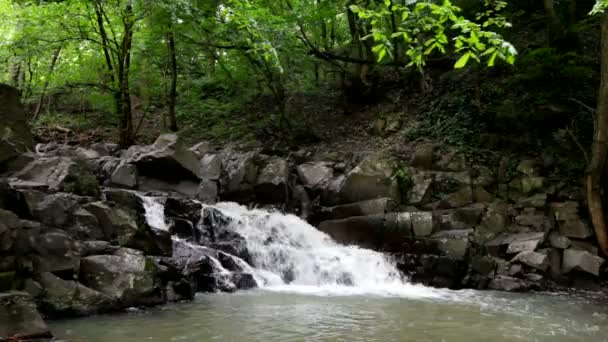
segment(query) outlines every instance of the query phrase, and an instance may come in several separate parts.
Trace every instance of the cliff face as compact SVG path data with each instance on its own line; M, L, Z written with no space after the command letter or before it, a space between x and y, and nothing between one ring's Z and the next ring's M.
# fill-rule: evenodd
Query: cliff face
M15 88L5 84L0 84L0 170L3 170L1 165L15 158L22 153L33 149L33 140L30 127L27 122L26 113L23 106L20 101L19 91Z

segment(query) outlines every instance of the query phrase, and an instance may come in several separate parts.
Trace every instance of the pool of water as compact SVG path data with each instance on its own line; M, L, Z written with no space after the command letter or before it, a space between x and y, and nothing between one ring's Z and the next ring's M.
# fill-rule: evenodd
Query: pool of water
M61 341L78 342L189 341L282 341L468 341L608 341L608 301L597 296L583 295L516 294L489 292L436 290L422 287L412 287L408 294L370 294L342 291L285 287L281 288L240 292L233 294L207 294L197 296L195 301L128 313L50 322L51 329Z

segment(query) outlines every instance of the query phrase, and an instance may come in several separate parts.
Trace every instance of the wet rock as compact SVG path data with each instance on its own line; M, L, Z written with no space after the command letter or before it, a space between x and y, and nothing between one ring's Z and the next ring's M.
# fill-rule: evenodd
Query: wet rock
M546 271L549 266L549 261L547 255L531 251L523 251L516 255L510 262L518 262L525 265L532 267L541 271Z
M434 229L434 221L433 216L431 212L425 212L420 211L416 212L410 212L410 218L412 227L415 237L424 237L429 236L433 233Z
M194 226L191 221L179 218L172 218L171 221L169 231L172 234L184 239L193 239L197 242L200 238L200 232L194 228Z
M400 191L397 179L393 175L397 164L392 158L386 155L380 153L367 157L352 170L348 173L340 191L341 198L345 203L349 203L376 198L392 198L396 203L400 203Z
M197 222L201 219L202 204L196 201L190 199L179 197L168 197L165 202L165 207L164 213L165 217L170 218L179 218L191 221L192 222Z
M496 269L496 264L495 260L490 257L484 256L476 256L471 263L471 268L478 273L485 276L491 275Z
M117 301L123 307L160 304L164 301L163 299L161 286L154 263L149 257L145 257L141 252L132 249L122 248L113 255L97 255L85 257L81 261L80 281L86 286L102 293Z
M91 289L75 281L66 281L50 273L42 273L39 277L39 282L43 289L41 297L41 308L44 313L55 317L62 316L76 316L89 315L111 310L114 306L112 298L100 292Z
M439 250L446 256L456 260L463 260L467 255L470 244L470 236L473 232L473 229L468 229L464 230L458 230L444 231L436 233L430 238L437 241Z
M136 192L128 190L111 188L112 189L103 189L103 193L107 201L113 202L142 214L145 213L144 203L142 197L137 194Z
M289 198L289 191L288 187L289 177L289 166L287 160L280 158L274 158L268 162L264 168L260 172L256 182L255 189L257 199L264 203L285 203Z
M122 163L115 169L110 178L113 185L120 186L131 189L135 188L137 185L138 172L136 166L132 164Z
M201 173L200 166L200 162L196 154L184 146L176 134L171 133L160 135L152 146L133 146L126 152L125 157L126 161L136 165L140 174L150 177L168 181L174 181L182 179L200 179Z
M378 214L383 214L393 210L396 206L393 200L389 198L380 198L376 199L368 200L354 203L329 207L321 208L320 212L317 219L324 220L341 219L354 216L364 216Z
M588 273L593 275L597 277L600 273L600 267L604 264L604 259L598 256L592 254L587 251L578 250L570 248L565 250L563 254L563 259L562 270L564 273L568 273L572 271L579 271Z
M515 278L501 275L494 278L490 281L489 288L496 290L514 292L524 292L530 288L529 284L525 281L520 279Z
M297 168L297 173L300 180L304 186L308 189L312 190L316 190L321 188L327 185L333 178L333 171L332 164L327 162L310 162L299 165Z
M222 159L220 155L214 154L205 154L201 159L201 178L204 180L215 181L219 180L221 176L222 166Z
M23 181L27 181L46 185L50 191L57 192L67 192L79 195L97 197L100 193L99 186L96 177L90 167L81 161L63 157L41 157L31 162L23 169L15 174L15 177Z
M348 244L354 244L365 247L377 248L386 237L382 235L384 223L384 215L372 215L368 216L351 217L345 219L324 221L319 225L318 229L327 234L339 243Z
M199 185L198 190L196 197L200 202L206 203L213 204L217 202L219 194L219 190L218 183L213 180L207 180L203 179Z
M53 337L46 324L37 310L33 299L28 293L22 292L6 292L0 294L0 340L15 341L28 341L45 342L50 341Z
M67 277L72 276L78 273L79 265L79 255L75 241L64 232L60 230L52 229L44 230L37 234L37 230L31 230L27 233L28 243L27 251L33 253L32 258L35 271L40 273L45 272L54 272L58 274L62 274Z
M117 242L120 246L138 249L152 255L166 255L167 252L164 247L166 244L162 237L155 235L150 228L143 222L143 218L139 217L136 212L127 208L122 208L111 202L94 202L84 206L85 209L96 216L103 231L105 239Z

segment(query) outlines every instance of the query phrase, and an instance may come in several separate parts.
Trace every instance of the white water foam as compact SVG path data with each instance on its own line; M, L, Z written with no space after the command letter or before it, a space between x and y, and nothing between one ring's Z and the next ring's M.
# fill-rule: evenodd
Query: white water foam
M162 198L158 197L144 196L139 195L142 200L145 211L145 217L147 222L150 227L161 230L168 231L169 228L165 220L164 209L164 203L162 202Z
M246 272L251 272L261 288L268 291L325 296L341 296L364 295L417 298L433 298L450 299L456 296L455 291L441 290L409 283L397 269L395 262L382 253L354 246L346 246L338 244L327 235L294 215L257 209L250 209L236 203L224 202L213 205L204 205L203 210L214 208L232 219L230 228L239 233L246 239L253 265L248 264L240 258L233 257ZM147 221L149 225L157 229L168 230L164 215L164 204L160 198L142 196ZM216 259L219 268L224 269Z
M247 246L252 258L253 267L257 270L256 278L264 278L262 287L267 290L274 291L321 295L371 295L428 298L445 298L447 291L412 284L402 277L393 260L382 253L353 246L346 246L338 244L325 234L296 216L257 209L251 210L235 203L219 203L211 207L232 218L231 228L241 234L247 241Z

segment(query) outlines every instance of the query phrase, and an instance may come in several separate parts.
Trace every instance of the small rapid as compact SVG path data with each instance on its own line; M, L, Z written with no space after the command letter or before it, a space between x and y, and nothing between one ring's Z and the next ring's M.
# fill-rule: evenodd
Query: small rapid
M369 295L423 298L436 298L449 296L449 292L409 283L401 274L391 258L379 252L354 246L339 245L326 234L294 215L260 209L251 209L235 203L224 202L213 205L203 205L203 215L205 210L216 210L231 219L226 228L240 234L246 241L247 248L251 257L250 264L235 256L230 256L240 268L252 274L260 288L270 291L322 295ZM147 222L153 228L167 230L162 199L153 197L142 196ZM175 237L174 241L185 244L192 248L202 248ZM222 272L227 271L219 266Z

